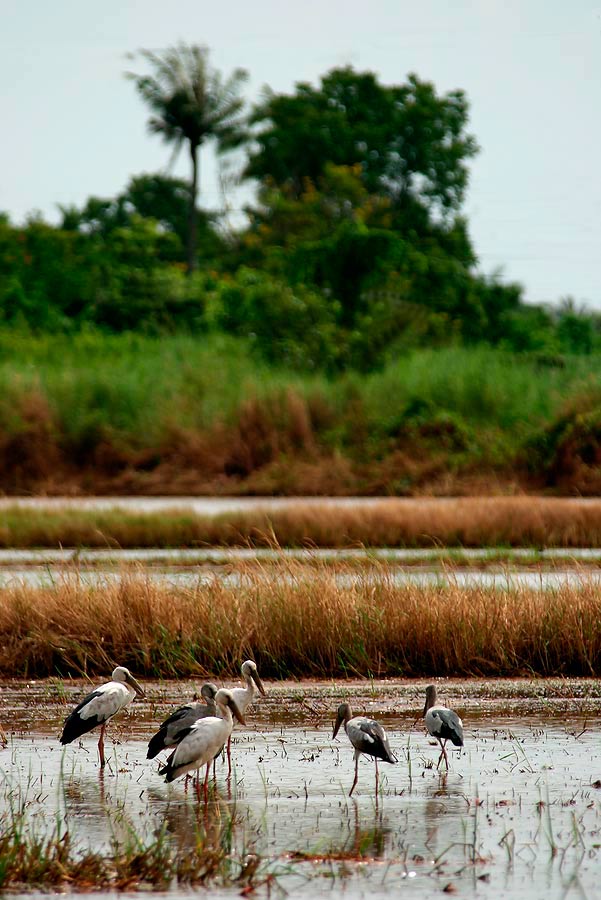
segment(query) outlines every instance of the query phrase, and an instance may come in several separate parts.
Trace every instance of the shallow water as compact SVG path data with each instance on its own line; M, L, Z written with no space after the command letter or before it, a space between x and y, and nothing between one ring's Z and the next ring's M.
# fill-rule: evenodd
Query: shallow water
M386 504L393 506L413 505L417 503L438 506L442 509L448 505L454 506L459 498L451 497L389 497L385 496L365 497L344 497L312 496L287 497L251 496L236 497L200 496L150 496L58 497L22 497L0 497L0 509L16 505L38 509L70 508L75 509L98 509L121 508L131 512L160 512L177 509L208 516L237 511L276 510L290 509L299 506L310 506L342 508L367 508L375 505ZM571 505L583 505L599 503L598 497L562 497L560 502ZM557 498L549 498L549 502L557 502ZM536 497L539 502L546 498Z
M128 496L84 497L37 497L0 497L0 509L16 505L36 509L92 509L99 510L121 508L131 512L160 512L176 509L207 516L214 516L230 512L264 510L287 509L299 506L357 507L364 508L383 503L394 504L400 502L408 502L404 498L382 497L257 497L253 496L237 497L162 496L150 497L146 496L132 497Z
M144 569L131 565L135 556L124 551L121 558L129 561L130 565L111 565L101 556L89 551L79 557L76 563L52 563L50 553L43 564L33 562L37 554L30 554L15 564L0 564L0 588L21 585L49 587L75 579L82 585L99 586L128 578L149 580L155 583L190 588L218 580L229 586L235 587L247 581L251 572L238 571L230 566L215 562L202 565L145 565ZM438 565L397 567L388 565L382 569L368 564L368 560L364 558L365 565L355 570L332 570L331 577L342 587L358 583L369 585L384 580L389 584L426 586L451 585L467 588L481 587L508 590L523 588L538 590L549 590L565 587L577 588L582 585L601 584L601 571L598 567L582 565L568 568L533 566L527 568L505 565L490 565L485 568ZM287 579L292 583L298 582L298 573L288 575L279 571L274 575L269 568L253 571L253 584L259 577L268 581L276 576L280 583ZM230 556L230 560L250 561L254 556L243 557ZM287 553L270 556L274 560L290 557Z
M259 853L281 887L305 897L382 897L399 890L414 898L438 895L444 888L468 896L529 897L595 896L601 850L601 792L592 785L601 775L598 753L601 705L599 681L443 682L441 695L463 715L466 733L464 751L451 753L451 772L445 777L434 769L439 750L429 742L421 723L412 727L423 697L423 682L268 684L269 697L254 706L247 729L237 728L233 744L235 771L229 790L223 765L218 768L217 801L200 810L205 823L235 814L234 842L239 849ZM25 792L36 815L51 824L56 809L67 815L81 846L107 847L112 834L125 832L130 824L147 835L165 822L171 840L186 844L200 814L193 790L186 793L182 781L168 787L157 774L156 761L145 761L145 742L169 705L182 697L182 684L147 685L148 698L111 725L110 764L103 778L99 774L94 736L61 750L56 738L63 717L83 688L52 681L8 684L0 694L4 728L11 731L9 746L0 752L0 765L6 779L0 802L7 803L7 792ZM356 709L378 717L386 726L399 763L395 766L380 765L380 794L376 805L373 762L366 759L360 762L358 787L352 799L347 797L353 774L353 754L345 735L331 741L332 714L339 699L348 696Z

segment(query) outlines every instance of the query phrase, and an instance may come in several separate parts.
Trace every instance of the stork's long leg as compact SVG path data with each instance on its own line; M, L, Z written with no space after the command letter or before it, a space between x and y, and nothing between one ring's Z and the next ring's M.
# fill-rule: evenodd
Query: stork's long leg
M106 728L106 723L103 723L101 727L99 739L98 744L98 748L100 760L100 765L101 769L105 767L104 744L104 739Z
M357 752L355 755L355 774L353 783L351 789L349 793L349 797L352 796L354 790L356 786L358 779L358 767L359 755Z
M375 768L376 790L376 797L377 799L378 791L379 781L378 760L376 756L375 761Z
M204 783L204 795L205 805L208 801L208 784L210 772L211 765L211 761L209 761L206 766L206 771Z
M231 775L232 768L231 765L231 734L229 738L228 736L227 747L228 772L228 779Z
M446 743L446 738L444 742L439 738L438 738L441 748L441 753L437 764L437 768L438 768L442 759L444 758L446 766L447 772L449 769L449 765L445 747Z

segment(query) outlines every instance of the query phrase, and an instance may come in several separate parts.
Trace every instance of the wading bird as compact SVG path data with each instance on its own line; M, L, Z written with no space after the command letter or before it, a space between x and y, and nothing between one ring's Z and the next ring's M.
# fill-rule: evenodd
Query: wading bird
M238 709L243 716L248 708L254 700L257 690L265 697L266 692L258 672L255 662L251 660L246 660L241 667L241 672L246 682L247 688L235 688L230 691ZM228 777L231 773L231 731L227 741Z
M76 707L66 719L60 741L64 745L72 742L101 724L101 729L98 744L101 768L105 767L104 744L104 739L107 722L118 712L129 704L137 693L141 697L145 696L143 689L126 667L117 666L112 673L112 680L100 686L86 696Z
M161 725L159 730L153 736L148 745L147 759L153 759L164 749L175 747L189 729L198 719L217 715L215 700L218 689L213 683L204 683L201 689L201 696L205 703L195 702L184 705L173 712Z
M378 789L378 758L393 765L397 762L391 750L385 729L376 721L362 716L352 717L351 709L348 703L342 703L337 709L337 718L333 734L335 739L342 723L351 743L355 750L355 774L349 797L352 795L358 780L358 764L361 753L375 757L376 773L376 797Z
M462 721L456 712L445 707L437 705L437 690L435 685L429 685L426 689L426 699L423 714L428 733L437 739L441 747L441 753L438 760L437 769L443 757L448 771L449 765L445 747L447 740L451 740L454 746L463 747L463 726Z
M233 692L221 688L217 693L215 700L218 716L209 716L198 720L190 726L170 756L165 766L160 770L160 774L164 774L166 782L170 782L179 777L205 765L206 769L204 784L204 800L208 801L208 780L211 763L231 734L233 723L232 713L241 724L245 725L244 719L233 697ZM200 779L196 782L198 799L200 799Z

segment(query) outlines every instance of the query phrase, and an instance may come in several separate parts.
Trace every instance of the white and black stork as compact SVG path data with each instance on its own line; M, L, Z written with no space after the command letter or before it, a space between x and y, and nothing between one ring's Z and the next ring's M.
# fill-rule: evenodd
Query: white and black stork
M147 759L154 759L162 750L175 747L189 729L198 719L217 715L215 700L218 689L213 683L206 682L201 688L201 693L204 703L194 702L184 705L173 712L161 725L159 729L151 738L148 745Z
M231 690L232 697L240 713L244 716L247 709L253 703L257 693L257 689L264 697L266 693L255 662L252 660L246 660L241 667L241 672L243 677L246 682L246 688L235 688ZM231 731L227 741L228 776L231 774Z
M355 771L354 780L348 796L352 796L358 780L358 763L361 752L374 757L376 769L376 797L378 790L378 758L394 765L397 761L391 750L386 732L382 725L375 720L360 716L352 717L350 705L345 702L338 707L336 723L334 728L333 739L335 739L342 723L351 743L355 750Z
M189 727L170 756L166 764L159 772L165 776L166 782L171 782L179 777L205 765L206 769L204 784L204 798L206 803L208 796L208 780L211 763L231 734L233 726L232 713L243 726L245 721L230 691L222 689L217 692L215 699L218 715L201 718ZM197 795L200 800L200 781L197 779Z
M100 686L87 695L76 707L66 719L60 741L63 745L68 744L100 725L101 729L98 744L101 768L105 767L104 744L104 739L107 723L114 715L129 704L137 695L143 698L145 694L141 686L126 667L118 666L112 671L112 680Z
M435 685L429 685L426 689L426 699L423 714L429 734L437 739L441 747L441 753L438 760L437 769L440 765L440 761L444 758L448 772L449 764L445 747L448 740L451 740L452 744L458 747L462 747L464 742L463 725L462 721L456 712L446 707L437 705L437 690Z

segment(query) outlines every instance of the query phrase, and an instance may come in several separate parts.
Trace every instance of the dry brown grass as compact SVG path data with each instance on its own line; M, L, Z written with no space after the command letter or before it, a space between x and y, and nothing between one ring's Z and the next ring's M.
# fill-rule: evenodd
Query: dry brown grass
M13 507L0 513L0 546L9 547L150 547L241 546L396 547L498 547L502 546L547 547L601 547L601 500L582 501L566 499L518 496L508 497L433 498L384 501L369 507L350 506L346 508L298 503L291 509L229 513L214 518L176 510L156 514L132 513L121 510L96 511L67 509L62 511L32 510Z
M0 672L4 675L104 674L116 661L150 677L236 673L241 659L253 656L266 676L413 676L488 675L511 676L526 674L588 676L601 674L601 598L597 587L584 579L579 587L548 590L397 586L388 568L380 566L378 574L341 569L311 568L285 562L265 570L248 566L235 570L236 579L228 584L219 579L187 589L159 585L140 574L95 588L82 584L74 574L48 590L15 585L0 591Z

